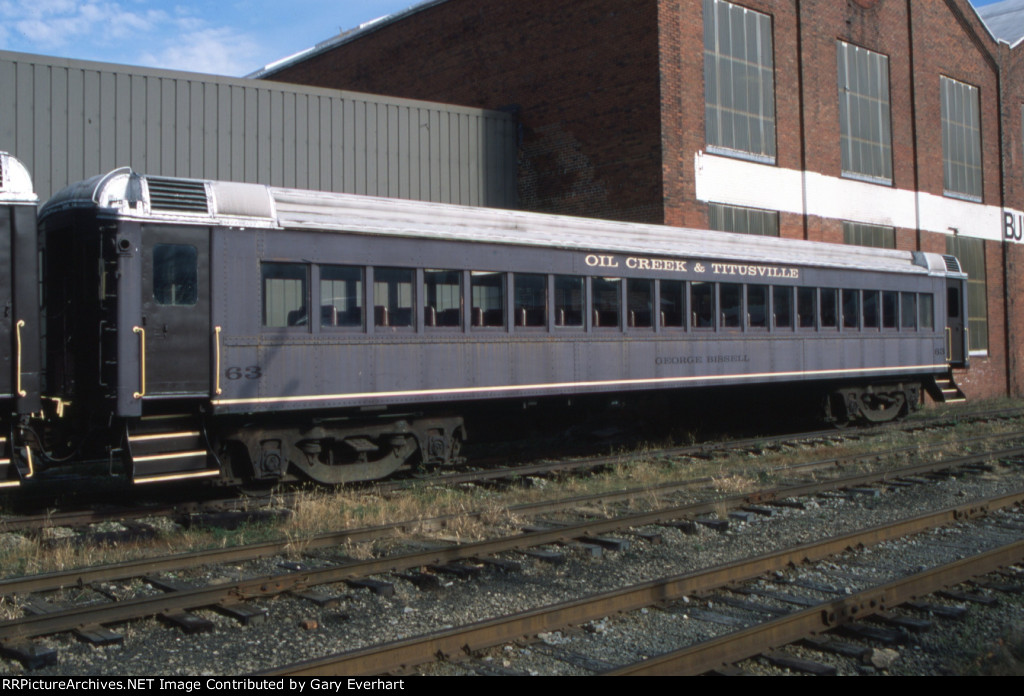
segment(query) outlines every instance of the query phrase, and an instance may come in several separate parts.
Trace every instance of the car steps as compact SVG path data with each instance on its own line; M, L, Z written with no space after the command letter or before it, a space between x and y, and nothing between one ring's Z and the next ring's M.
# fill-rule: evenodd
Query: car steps
M145 418L127 423L124 441L126 445L122 453L131 474L134 483L139 484L220 476L220 472L210 455L201 426L197 418L189 415L146 416Z
M16 467L12 462L13 456L11 438L0 436L0 490L7 488L12 488L20 485L20 480L16 471Z
M944 376L938 376L934 377L934 388L928 390L936 400L942 403L958 403L966 401L966 396L962 390L958 387L953 378L952 373Z

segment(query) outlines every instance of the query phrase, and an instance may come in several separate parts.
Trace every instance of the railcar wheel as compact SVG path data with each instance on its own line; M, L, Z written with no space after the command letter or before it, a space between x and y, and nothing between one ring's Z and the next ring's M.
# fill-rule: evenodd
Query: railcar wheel
M901 384L868 385L863 387L851 387L840 389L830 394L826 402L826 415L835 423L839 424L860 421L870 423L884 423L893 421L918 408L920 397L920 385L915 383Z

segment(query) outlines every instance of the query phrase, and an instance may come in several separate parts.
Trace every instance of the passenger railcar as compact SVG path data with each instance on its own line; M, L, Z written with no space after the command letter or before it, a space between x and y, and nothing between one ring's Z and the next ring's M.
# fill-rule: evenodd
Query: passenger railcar
M79 448L107 449L140 482L192 476L271 481L298 476L331 483L380 477L414 460L440 464L454 459L466 432L460 414L474 402L724 385L805 383L819 387L832 419L886 420L919 405L921 389L968 361L964 316L966 278L954 257L907 252L277 188L247 184L142 176L124 168L68 188L41 210L47 283L47 395L67 407L60 439Z
M0 341L3 364L0 375L0 488L18 484L16 480L31 476L33 472L32 448L18 444L33 441L23 429L29 414L40 410L40 335L41 329L36 214L37 200L29 173L21 162L7 153L0 151L0 305L3 309L0 319Z

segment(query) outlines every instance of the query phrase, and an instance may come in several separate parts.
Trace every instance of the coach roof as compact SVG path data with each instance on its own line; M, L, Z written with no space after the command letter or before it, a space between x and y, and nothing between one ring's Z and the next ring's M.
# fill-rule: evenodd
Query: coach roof
M948 274L944 257L936 254L814 242L656 225L620 222L490 208L482 208L337 193L278 188L255 184L143 176L124 168L65 188L44 205L40 213L41 222L62 210L91 208L101 217L249 228L337 231L371 235L570 249L598 253L614 253L741 262L818 266L868 271Z

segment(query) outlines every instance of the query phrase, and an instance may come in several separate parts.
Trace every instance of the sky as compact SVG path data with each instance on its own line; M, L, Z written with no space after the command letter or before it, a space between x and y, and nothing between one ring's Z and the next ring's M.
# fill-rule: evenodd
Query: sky
M177 0L0 0L0 49L68 58L241 77L371 20L408 8L419 0ZM976 6L989 4L995 0L972 0Z

